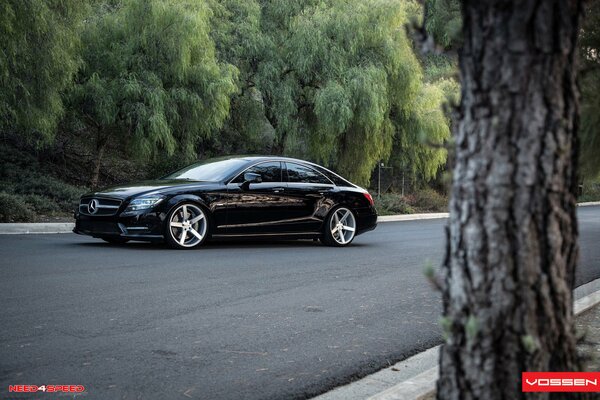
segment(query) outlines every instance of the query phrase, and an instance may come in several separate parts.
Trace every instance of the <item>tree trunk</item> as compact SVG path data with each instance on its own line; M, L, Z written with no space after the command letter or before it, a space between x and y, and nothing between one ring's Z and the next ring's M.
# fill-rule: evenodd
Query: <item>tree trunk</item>
M94 161L94 166L92 174L90 181L90 185L93 190L98 187L100 172L101 168L101 164L105 151L106 147L108 143L108 139L100 137L97 141L96 157Z
M456 147L446 258L443 267L444 281L443 290L445 342L441 349L438 399L497 399L548 398L548 393L521 393L521 371L572 371L578 369L572 310L572 292L577 256L576 188L578 96L575 78L576 43L582 5L580 0L519 0L493 1L463 0L463 47L459 53L462 93L458 122L455 129Z

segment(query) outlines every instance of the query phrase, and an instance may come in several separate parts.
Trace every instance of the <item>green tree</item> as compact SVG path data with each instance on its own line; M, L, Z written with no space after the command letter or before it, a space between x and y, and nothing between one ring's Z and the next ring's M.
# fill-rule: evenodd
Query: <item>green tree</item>
M262 13L260 4L253 0L210 0L209 4L212 11L211 24L211 35L215 42L218 58L237 67L239 71L237 82L238 90L231 96L231 112L229 117L218 135L203 141L202 150L208 154L241 153L247 152L256 153L262 153L270 151L270 144L272 140L272 130L266 121L261 92L257 88L256 77L261 60L265 59L265 35L261 27Z
M54 137L56 126L64 111L61 94L72 82L72 77L80 64L79 53L79 29L86 7L85 2L78 0L7 0L0 3L0 40L2 44L0 52L0 128L6 131L18 132L38 143L48 142Z
M600 1L589 1L584 4L586 16L580 35L580 62L581 112L580 145L581 152L580 161L580 171L582 178L596 180L600 178L600 102Z
M82 35L84 65L78 76L70 97L76 128L83 128L88 132L96 150L95 165L90 184L95 187L98 183L102 159L108 143L116 142L138 156L146 159L158 156L171 155L177 152L183 160L196 155L195 147L199 140L215 134L229 114L231 94L236 90L235 81L237 70L230 65L219 63L216 58L214 44L209 35L209 9L202 0L177 1L173 0L129 0L115 6L101 5L93 17L87 21Z
M434 135L397 151L418 151L420 156L404 153L400 156L419 158L427 171L435 170L445 163L444 149L425 150L428 141L440 142L449 137L448 123L439 107L444 98L434 95L434 85L424 85L422 68L404 31L408 20L405 3L390 0L346 1L337 0L292 2L282 1L251 1L229 0L214 6L216 19L213 23L220 27L227 27L231 35L214 36L220 56L240 69L240 91L233 101L231 120L253 121L252 128L259 132L271 128L273 140L268 150L274 153L301 156L327 164L361 184L367 184L376 161L390 157L395 138L402 142L411 140L406 135L420 137ZM407 123L413 123L420 128L418 132L407 131ZM239 125L235 129L245 129Z
M459 0L425 0L425 26L427 33L433 36L435 43L442 46L446 49L456 47L461 38L462 19Z

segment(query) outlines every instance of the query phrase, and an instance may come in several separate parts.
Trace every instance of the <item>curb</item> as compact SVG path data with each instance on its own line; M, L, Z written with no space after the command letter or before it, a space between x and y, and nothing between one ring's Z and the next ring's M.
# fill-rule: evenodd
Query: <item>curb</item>
M590 206L596 206L600 205L600 201L592 201L594 202L589 202L577 203L577 206L581 207Z
M74 227L74 223L68 223L64 222L62 223L0 223L0 235L5 234L46 234L71 233ZM441 219L449 217L449 213L422 213L420 214L407 214L383 216L378 217L377 222L380 223L406 221L434 219ZM577 205L582 207L589 206L600 206L600 201L592 202L578 203Z
M75 224L67 222L61 223L0 223L0 234L48 234L71 233L74 228Z
M429 219L440 219L449 217L449 213L423 213L421 214L406 214L383 216L379 216L377 220L378 223L392 222L405 221L420 220ZM577 203L577 207L596 206L600 206L600 201L591 202Z
M385 369L346 385L334 389L315 398L314 400L349 400L358 399L379 400L408 400L421 399L434 393L439 374L438 364L440 345L438 345ZM573 296L578 299L574 302L574 314L578 315L595 306L600 304L600 278L574 289Z
M419 220L432 219L440 219L449 217L449 213L424 213L422 214L410 214L400 215L380 216L376 219L378 223L390 222L405 221Z

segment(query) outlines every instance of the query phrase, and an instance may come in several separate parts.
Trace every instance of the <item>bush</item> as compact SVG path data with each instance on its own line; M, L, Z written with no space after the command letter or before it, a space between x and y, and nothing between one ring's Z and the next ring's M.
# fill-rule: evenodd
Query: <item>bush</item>
M375 198L375 203L380 215L407 214L431 212L443 212L447 211L448 199L447 197L430 188L425 188L409 195L403 196L394 193L384 194L379 198Z
M46 198L47 203L51 202L55 204L58 209L65 212L72 212L80 196L85 192L85 188L80 188L70 185L50 176L43 176L35 173L25 174L25 175L18 185L14 185L13 189L15 193L34 197L28 197L32 199Z
M578 198L578 202L585 202L600 201L600 183L594 182L592 183L584 183L582 190L582 194Z
M6 220L26 222L36 218L31 215L27 216L27 212L37 215L48 215L55 216L61 213L72 213L78 202L79 197L88 189L66 183L51 174L52 166L43 165L39 163L37 159L30 154L6 142L0 149L0 185L3 195L2 222L8 222Z
M66 210L61 210L58 204L52 201L45 197L38 195L34 195L30 194L28 195L21 196L28 206L34 210L38 214L55 214Z
M414 195L414 201L413 205L423 212L446 212L448 209L448 198L442 195L436 191L430 188L426 188L418 191Z
M407 214L415 213L415 209L407 202L406 198L396 194L385 194L380 197L375 197L375 203L377 208L380 215Z
M6 223L7 222L33 222L35 214L33 209L25 202L25 197L5 192L0 192L0 222Z

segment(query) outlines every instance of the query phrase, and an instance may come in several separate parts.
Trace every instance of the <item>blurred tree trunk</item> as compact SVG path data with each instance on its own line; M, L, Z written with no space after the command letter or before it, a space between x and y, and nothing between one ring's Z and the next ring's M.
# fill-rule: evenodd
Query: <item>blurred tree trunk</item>
M441 352L438 399L487 399L547 398L547 394L525 394L521 392L521 371L566 371L578 369L572 310L572 291L578 254L576 217L578 93L576 85L576 44L582 5L580 0L518 0L496 1L464 0L463 5L463 46L459 53L462 95L455 132L456 150L448 229L447 253L443 268L445 282L443 292L444 316L442 324L447 336Z
M90 185L92 189L98 188L99 181L102 164L103 159L104 155L108 142L108 137L100 134L100 131L98 134L98 138L96 142L96 152L95 157L93 163L93 168L92 175L90 181Z

